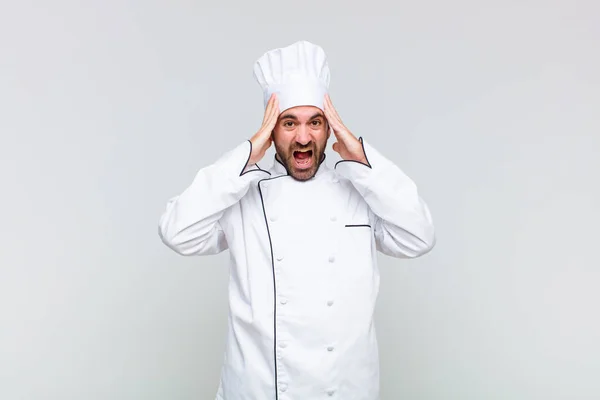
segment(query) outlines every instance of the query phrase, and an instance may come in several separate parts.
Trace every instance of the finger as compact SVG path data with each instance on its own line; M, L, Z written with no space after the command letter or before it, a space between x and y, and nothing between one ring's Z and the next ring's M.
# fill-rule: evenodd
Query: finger
M330 98L326 98L325 108L326 116L338 141L345 143L349 140L352 135L349 131L345 126L337 114L334 114L334 109L332 104Z
M261 124L263 128L268 119L270 114L271 100L268 101L267 106L263 114L263 119Z
M326 101L327 107L329 111L333 118L337 120L338 123L343 125L341 118L334 107L330 97L329 94L326 94Z
M334 115L332 115L331 110L329 107L325 107L325 115L332 129L336 135L337 137L337 134L342 128L343 127Z
M264 129L268 128L272 123L273 115L276 115L278 110L278 103L277 99L273 94L265 111L263 122L261 128Z
M331 105L326 95L324 106L325 104L324 111L326 117L334 129L335 130L337 130L338 123L337 119L333 116Z
M328 105L328 107L332 115L336 117L341 123L341 119L334 106L329 95L330 94L326 94L326 101Z
M269 122L274 124L277 120L279 113L279 101L277 97L275 97L273 104L273 106L270 113L270 118L268 119L271 121Z
M279 114L279 104L278 99L275 99L272 109L270 110L270 114L267 119L265 123L265 127L268 132L270 133L273 129L277 122Z
M270 97L267 103L264 114L267 115L268 115L272 106L274 99L274 92Z
M275 93L272 93L267 104L267 106L264 113L263 122L263 126L267 120L268 120L273 108L274 108L274 104L276 99Z

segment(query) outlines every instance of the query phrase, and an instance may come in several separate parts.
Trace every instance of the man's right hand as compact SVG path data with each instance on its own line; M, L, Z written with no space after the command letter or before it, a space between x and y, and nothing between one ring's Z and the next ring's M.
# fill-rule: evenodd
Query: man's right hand
M272 133L278 119L279 113L279 103L276 95L274 92L267 103L261 128L250 140L252 144L252 152L250 157L249 164L255 164L263 158L266 152L272 143Z

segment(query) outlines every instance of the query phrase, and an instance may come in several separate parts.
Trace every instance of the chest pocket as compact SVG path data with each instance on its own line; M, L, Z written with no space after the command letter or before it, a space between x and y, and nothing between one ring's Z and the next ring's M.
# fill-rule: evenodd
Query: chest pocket
M364 224L352 223L346 224L340 228L341 232L339 246L339 252L342 256L343 261L342 268L345 282L355 289L355 291L359 291L361 287L372 278L374 265L373 264L373 230L371 226L368 222ZM354 292L357 296L359 292Z
M353 260L360 261L371 261L371 252L374 235L374 229L372 218L372 213L368 206L357 192L351 190L343 220L342 237L342 241L341 245L344 247L344 251L353 257Z
M371 244L373 237L373 230L371 224L367 222L368 223L362 224L346 224L343 229L345 246L355 248L358 250L366 250Z
M364 223L356 223L352 222L344 225L342 239L343 237L343 243L344 251L351 257L351 261L358 261L365 262L370 261L372 253L373 233L373 228L368 220Z

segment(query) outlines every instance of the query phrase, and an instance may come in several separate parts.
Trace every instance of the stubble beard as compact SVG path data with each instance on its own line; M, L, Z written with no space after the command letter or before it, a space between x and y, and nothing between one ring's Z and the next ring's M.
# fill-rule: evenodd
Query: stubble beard
M286 151L275 145L277 155L282 164L284 165L289 175L294 179L300 181L307 181L315 176L320 166L324 152L324 147L317 147L316 143L312 143L307 146L292 146ZM294 165L295 160L293 155L295 150L312 150L313 154L313 165L308 169L296 169Z

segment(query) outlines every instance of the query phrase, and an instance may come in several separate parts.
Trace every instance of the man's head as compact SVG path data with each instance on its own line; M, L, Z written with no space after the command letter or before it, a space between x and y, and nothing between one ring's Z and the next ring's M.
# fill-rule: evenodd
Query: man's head
M304 181L314 177L321 163L330 133L329 126L322 110L314 106L297 106L288 109L281 113L273 132L273 139L278 159L286 168L290 176L297 180Z
M257 60L254 66L254 76L263 90L264 104L266 108L272 94L276 93L280 109L284 111L280 114L273 132L273 137L278 159L286 168L289 174L297 180L307 180L313 177L321 164L330 130L323 112L324 97L328 90L330 79L330 73L326 55L321 46L302 40L285 47L273 49L267 52Z

